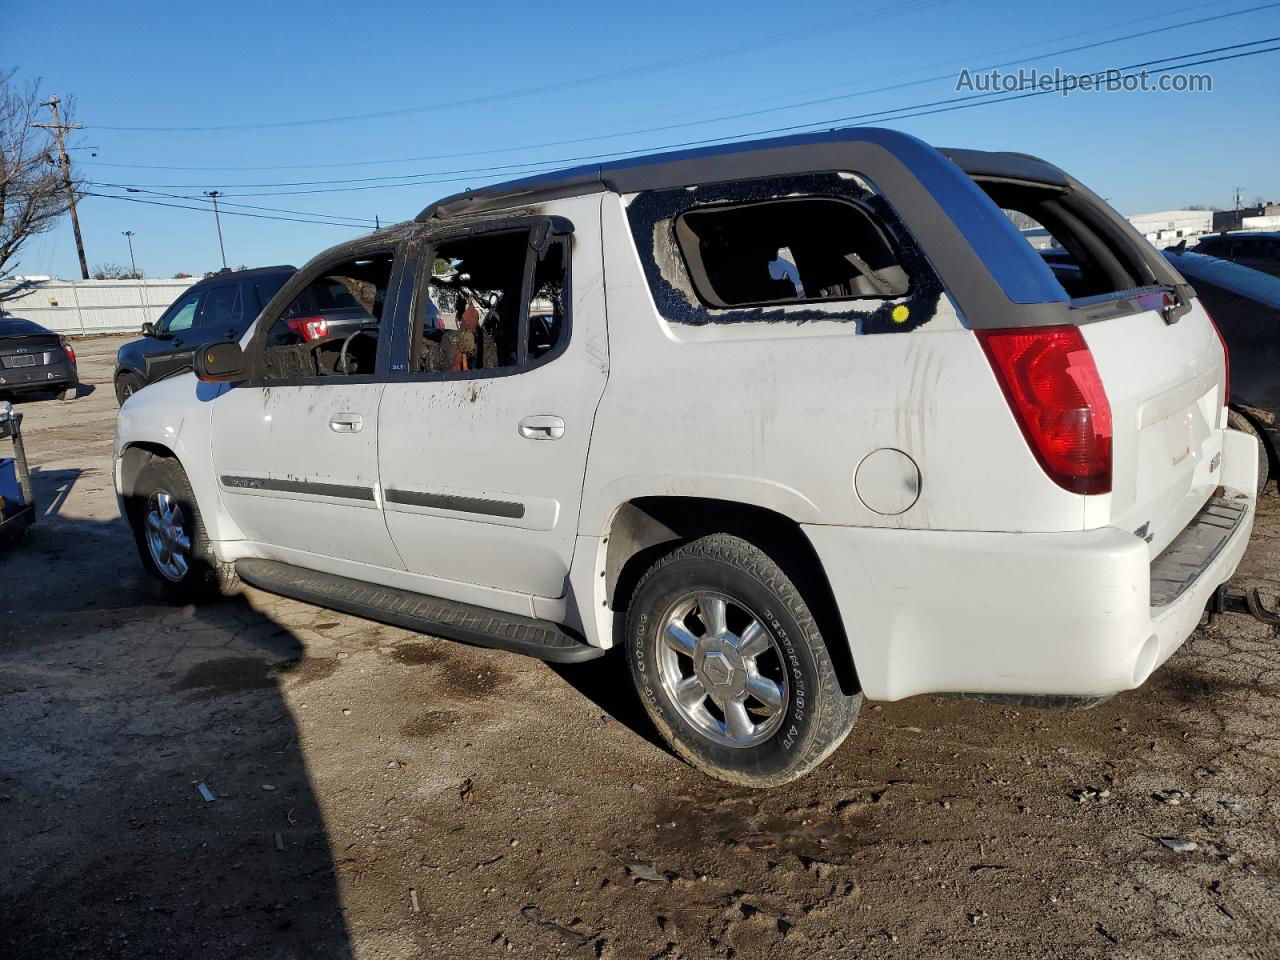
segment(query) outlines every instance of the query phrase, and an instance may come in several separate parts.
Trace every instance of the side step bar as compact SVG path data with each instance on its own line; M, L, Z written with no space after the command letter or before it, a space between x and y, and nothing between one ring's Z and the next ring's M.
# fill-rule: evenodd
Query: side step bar
M587 644L554 623L498 612L471 605L314 571L281 562L259 559L241 559L235 563L236 572L244 581L263 590L422 633L437 635L470 644L500 649L558 663L582 662L601 656L605 650Z

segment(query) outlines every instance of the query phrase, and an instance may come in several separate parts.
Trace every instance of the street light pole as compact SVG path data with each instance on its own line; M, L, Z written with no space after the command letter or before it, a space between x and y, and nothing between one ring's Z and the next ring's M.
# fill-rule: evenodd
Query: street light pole
M227 269L227 265L223 243L223 239L220 226L220 217L217 202L217 198L223 194L220 191L214 190L212 191L205 191L204 195L208 197L212 200L216 223L223 269Z
M132 244L132 237L136 234L131 230L121 232L127 238L130 256L131 270L135 280L138 284L140 298L144 311L143 317L145 322L149 321L149 305L145 293L145 288L142 282L142 278L137 269Z

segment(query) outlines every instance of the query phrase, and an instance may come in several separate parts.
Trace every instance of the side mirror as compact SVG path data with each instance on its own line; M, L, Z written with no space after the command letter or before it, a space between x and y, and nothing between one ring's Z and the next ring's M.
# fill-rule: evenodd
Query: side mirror
M141 331L144 336L151 337L157 337L159 332L157 326L154 322L146 321L141 325Z
M245 358L240 345L233 341L224 341L207 345L196 351L193 358L193 366L197 379L206 382L228 382L246 379Z

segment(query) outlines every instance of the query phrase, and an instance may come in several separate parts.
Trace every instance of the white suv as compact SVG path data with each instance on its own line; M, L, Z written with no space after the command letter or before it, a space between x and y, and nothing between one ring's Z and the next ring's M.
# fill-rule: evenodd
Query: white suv
M240 342L216 344L196 354L196 375L170 378L129 399L119 414L115 486L149 571L184 594L241 579L262 588L414 629L558 661L585 660L622 645L648 714L680 755L711 775L754 787L783 783L815 767L848 734L862 701L950 691L1047 703L1096 699L1139 686L1191 634L1211 594L1237 567L1252 528L1258 456L1254 438L1226 428L1226 351L1192 289L1118 214L1059 168L1025 155L935 149L901 133L861 128L595 165L469 192L431 205L416 219L322 254L285 284ZM317 289L349 292L370 319L336 334L294 306ZM1046 263L1013 223L1043 226L1059 248Z

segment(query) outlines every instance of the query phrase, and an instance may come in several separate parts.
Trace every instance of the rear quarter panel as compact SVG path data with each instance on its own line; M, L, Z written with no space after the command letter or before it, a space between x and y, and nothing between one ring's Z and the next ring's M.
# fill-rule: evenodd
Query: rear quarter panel
M657 313L628 228L623 198L609 196L603 210L610 351L614 363L597 418L588 467L580 532L598 536L619 504L637 496L674 495L709 497L759 505L806 523L927 529L1062 531L1082 528L1084 500L1057 487L1043 472L1029 450L973 334L962 326L948 298L942 297L933 320L911 333L860 335L848 322L713 324L697 327L669 323ZM916 461L922 478L916 505L893 517L875 513L862 504L853 487L853 475L864 456L882 447L900 450Z

